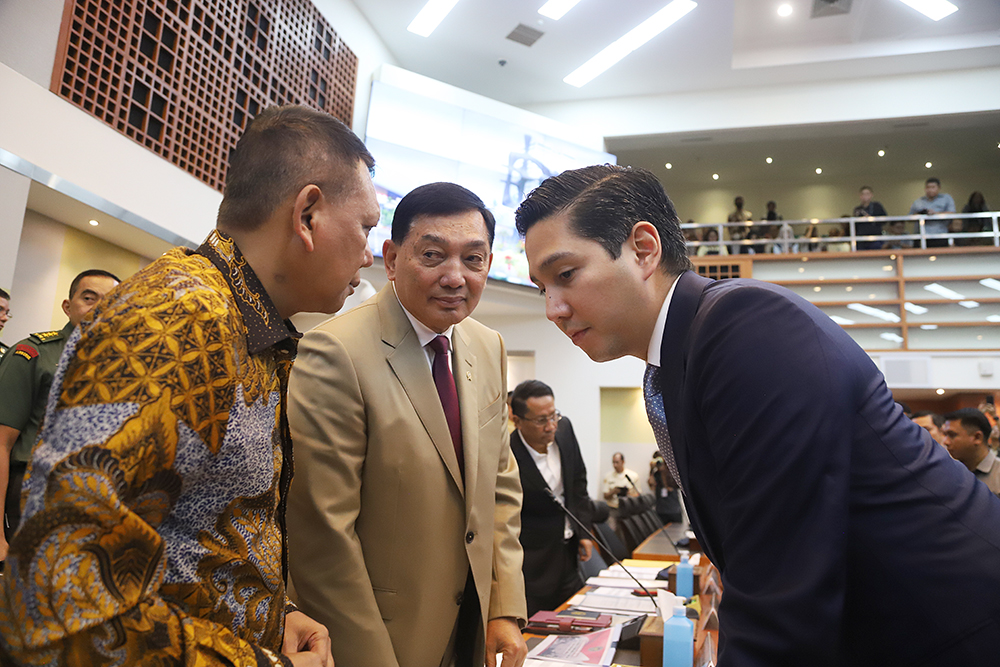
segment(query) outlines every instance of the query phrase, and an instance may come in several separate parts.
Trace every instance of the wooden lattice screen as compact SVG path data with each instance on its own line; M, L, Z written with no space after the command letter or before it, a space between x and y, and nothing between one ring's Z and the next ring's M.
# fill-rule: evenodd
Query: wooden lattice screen
M297 103L323 110L351 125L358 59L309 0L67 0L50 90L217 189L223 189L228 156L248 122L260 109L273 104Z

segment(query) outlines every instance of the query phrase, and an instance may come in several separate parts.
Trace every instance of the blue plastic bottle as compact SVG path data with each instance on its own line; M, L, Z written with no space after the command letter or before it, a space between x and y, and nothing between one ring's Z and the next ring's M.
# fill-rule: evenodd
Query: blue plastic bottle
M692 622L686 618L686 607L678 606L673 608L673 616L664 619L663 638L663 667L693 667L693 636L694 630Z
M689 561L689 554L683 553L681 556L681 560L676 567L676 587L675 595L688 599L693 596L693 567Z

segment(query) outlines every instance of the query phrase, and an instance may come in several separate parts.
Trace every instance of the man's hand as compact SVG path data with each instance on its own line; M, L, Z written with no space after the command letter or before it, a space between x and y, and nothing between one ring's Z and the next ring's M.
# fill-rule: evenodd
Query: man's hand
M486 667L496 667L496 654L503 653L502 667L522 667L524 661L527 654L527 648L520 631L517 621L512 618L499 618L488 621L486 636Z
M286 614L282 653L289 657L295 667L334 667L331 649L331 642L327 628L298 610Z
M586 562L590 560L594 544L592 540L586 539L581 539L579 543L579 560L582 562Z

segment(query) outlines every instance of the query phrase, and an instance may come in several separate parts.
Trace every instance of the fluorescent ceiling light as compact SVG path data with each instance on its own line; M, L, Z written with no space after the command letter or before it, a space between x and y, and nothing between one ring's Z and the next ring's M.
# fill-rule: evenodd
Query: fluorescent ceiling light
M963 295L937 283L931 283L923 287L924 289L931 292L939 295L945 298L956 300L960 300L965 298Z
M453 8L457 4L458 0L429 0L409 25L407 30L421 36L426 37L430 35Z
M577 4L581 0L548 0L538 11L538 13L554 20L558 20L562 17Z
M991 315L986 317L986 320L990 322L994 322L995 323L1000 322L1000 315Z
M915 304L909 302L905 302L904 305L905 310L911 313L919 315L927 313L929 309L925 307Z
M927 324L929 325L922 325L919 327L923 330L936 330L938 327L938 325L931 325Z
M849 319L834 315L830 315L830 319L834 321L837 324L842 326L855 324L855 321Z
M994 290L1000 291L1000 281L993 278L986 278L979 281L981 285Z
M885 332L880 334L880 338L889 341L897 343L903 343L903 338L897 334Z
M957 11L959 8L947 0L900 0L900 1L935 21L937 21Z
M692 0L673 0L655 14L604 49L573 72L564 78L564 82L580 88L601 74L635 50L639 48L695 8L698 4Z
M979 307L981 305L977 302L972 300L966 300L958 302L960 305L966 308L970 309Z
M859 312L869 315L888 322L900 322L899 316L893 313L859 303L852 303L847 305L847 308Z

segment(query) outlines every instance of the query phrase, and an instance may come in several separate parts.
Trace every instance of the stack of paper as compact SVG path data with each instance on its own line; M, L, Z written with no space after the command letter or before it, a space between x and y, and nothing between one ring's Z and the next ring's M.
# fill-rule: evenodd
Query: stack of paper
M606 629L582 635L553 635L546 638L530 651L523 667L557 667L570 665L600 667L607 667L612 664L617 644L621 631L621 626L613 626Z

